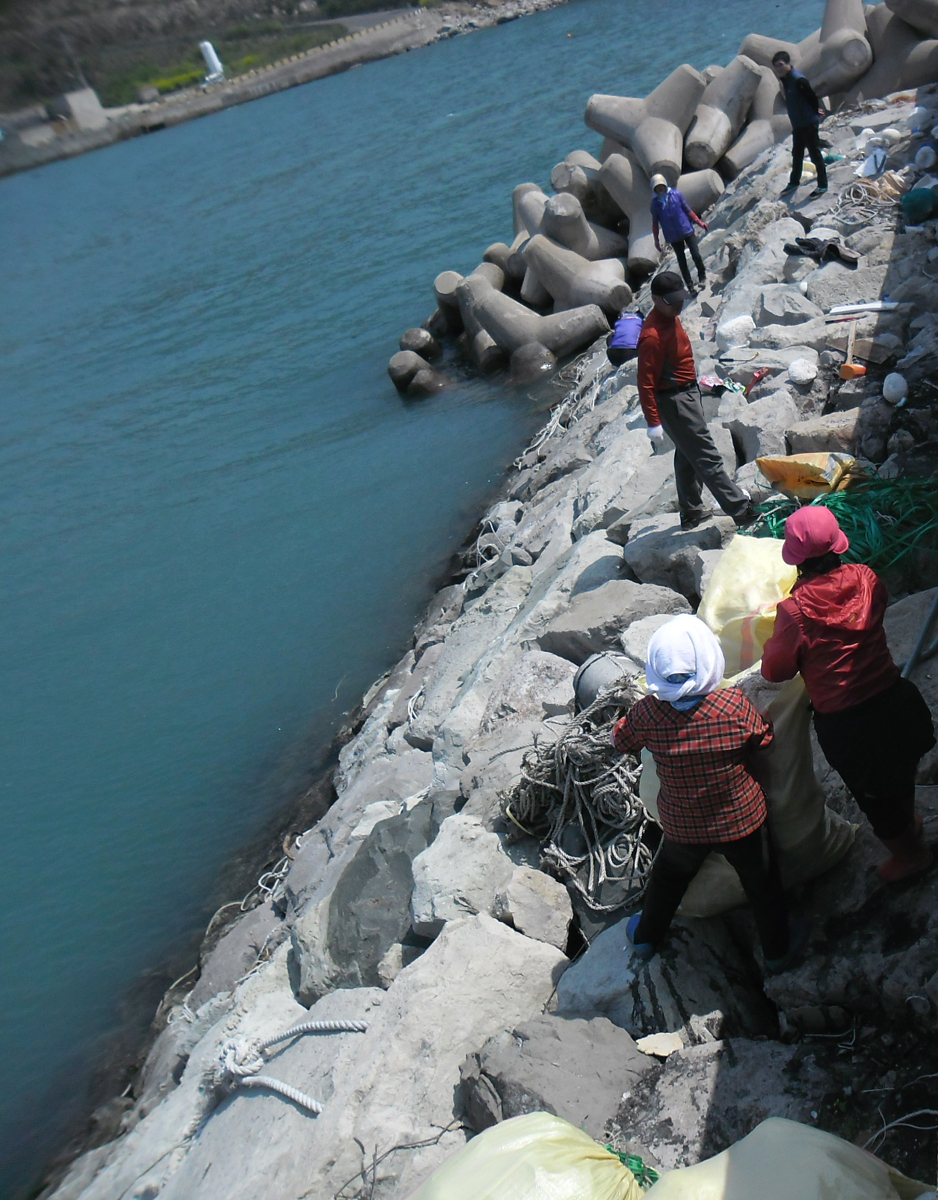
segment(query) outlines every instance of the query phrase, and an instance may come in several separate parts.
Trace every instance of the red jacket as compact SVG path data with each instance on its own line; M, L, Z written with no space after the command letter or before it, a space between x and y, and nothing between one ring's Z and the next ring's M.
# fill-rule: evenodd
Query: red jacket
M678 318L668 318L654 308L644 321L638 345L638 368L637 379L640 402L649 427L661 425L655 394L656 390L672 391L692 387L696 382L696 370L690 341Z
M887 689L900 677L888 647L882 622L888 599L885 587L873 571L865 565L850 564L796 584L792 595L778 606L774 633L765 646L762 662L762 676L774 682L790 679L800 671L815 710L824 713L833 713L857 705Z

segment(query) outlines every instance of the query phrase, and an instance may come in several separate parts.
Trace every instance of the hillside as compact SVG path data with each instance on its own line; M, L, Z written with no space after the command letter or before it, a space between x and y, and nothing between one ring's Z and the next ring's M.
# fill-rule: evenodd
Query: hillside
M0 0L0 111L8 111L44 101L86 82L96 89L105 105L127 104L135 99L138 86L153 84L163 92L199 80L205 74L197 43L204 38L213 41L229 73L236 74L330 41L347 31L341 20L376 8L372 0L159 0ZM412 7L406 0L382 0L381 9Z

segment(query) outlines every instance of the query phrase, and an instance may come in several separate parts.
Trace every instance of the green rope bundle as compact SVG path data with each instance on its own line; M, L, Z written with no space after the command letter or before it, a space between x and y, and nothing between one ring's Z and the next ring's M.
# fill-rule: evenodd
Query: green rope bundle
M898 566L919 550L938 551L938 486L933 481L913 479L884 480L875 477L858 482L848 490L824 495L810 502L831 509L851 544L843 558L849 562L863 562L879 572ZM783 537L786 519L801 506L798 501L782 496L775 496L758 507L759 518L746 532L754 536Z
M606 1149L617 1156L622 1163L629 1169L643 1190L650 1188L659 1178L658 1172L653 1168L645 1164L639 1155L624 1153L616 1150L610 1145L605 1145Z

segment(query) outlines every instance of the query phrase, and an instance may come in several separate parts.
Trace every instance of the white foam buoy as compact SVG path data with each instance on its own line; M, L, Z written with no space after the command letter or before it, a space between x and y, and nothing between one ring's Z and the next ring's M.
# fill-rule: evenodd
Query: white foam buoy
M926 145L920 148L915 156L915 166L921 169L927 170L933 167L938 161L938 155L933 147Z
M814 362L805 358L801 358L791 361L788 370L788 377L791 382L797 384L810 384L817 376L818 370Z
M882 395L889 404L897 404L908 395L908 385L906 380L901 374L893 372L887 375L883 383Z

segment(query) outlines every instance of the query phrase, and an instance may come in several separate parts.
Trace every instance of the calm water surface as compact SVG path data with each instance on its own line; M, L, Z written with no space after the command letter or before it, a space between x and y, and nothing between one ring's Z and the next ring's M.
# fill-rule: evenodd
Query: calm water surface
M432 277L442 269L471 270L490 241L511 237L510 189L528 178L547 185L551 166L573 148L598 146L581 119L591 91L644 94L679 62L727 62L749 29L799 39L820 23L821 0L724 0L652 7L633 0L583 0L555 11L362 68L178 128L0 182L0 434L2 843L0 1035L7 1084L0 1097L0 1197L22 1195L86 1100L103 1037L122 1021L122 997L204 924L221 866L271 819L365 687L400 654L432 582L538 421L538 402L488 380L408 406L392 391L384 369L401 331L433 310Z

